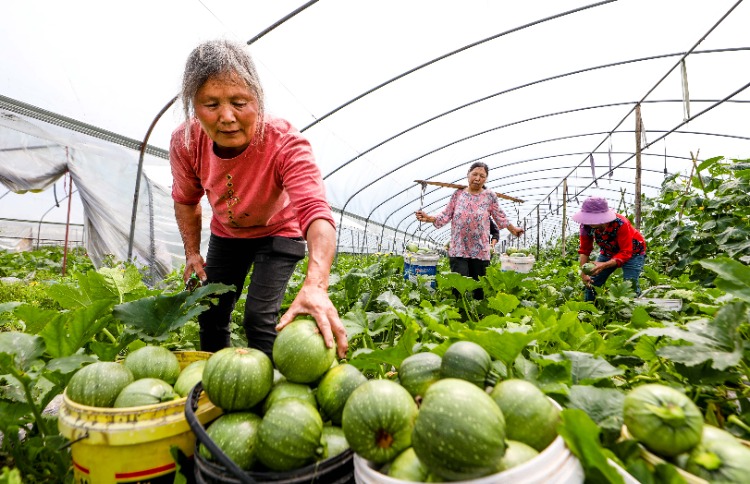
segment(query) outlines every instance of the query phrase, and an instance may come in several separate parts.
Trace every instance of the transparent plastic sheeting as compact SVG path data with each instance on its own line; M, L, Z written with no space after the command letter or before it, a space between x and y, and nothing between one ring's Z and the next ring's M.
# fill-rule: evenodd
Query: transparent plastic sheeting
M0 181L13 193L7 193L0 202L0 218L24 218L34 222L42 213L27 213L23 208L30 197L43 197L46 201L45 207L56 207L56 220L66 220L67 202L55 198L50 187L69 173L83 213L72 213L73 223L82 219L85 232L85 246L95 265L99 266L110 255L116 260L127 260L139 151L8 111L0 110ZM149 178L148 170L163 171L168 160L146 154L144 173L141 180L132 257L134 262L142 267L152 281L157 281L184 264L184 251L175 218L169 189ZM345 216L339 241L340 251L354 253L401 252L407 235L370 224L368 234L360 223ZM30 250L40 236L32 223L19 223L14 230L6 223L0 231L6 238L1 247L12 250ZM211 209L204 202L203 217L202 253L206 253ZM335 213L337 223L341 213Z
M637 138L641 143L642 194L657 197L666 173L679 175L684 183L696 162L717 156L742 159L750 157L750 80L747 67L750 63L750 1L627 0L542 0L531 2L421 0L232 2L183 0L150 1L148 9L120 9L117 20L91 0L80 0L73 11L63 1L40 10L34 2L10 2L3 11L6 22L0 32L0 44L15 47L0 50L0 64L10 75L0 77L0 95L139 141L157 115L178 91L185 58L201 39L229 38L246 43L258 67L269 112L287 119L310 139L326 185L328 199L337 214L339 251L371 252L393 244L399 253L410 238L440 247L448 240L451 226L436 228L416 221L413 213L421 208L433 215L444 209L453 190L429 186L423 189L415 180L465 184L468 167L477 160L490 165L487 188L525 201L519 205L503 199L500 205L514 224L527 228L520 244L555 241L561 234L564 203L570 217L588 196L607 197L611 206L632 207L635 200ZM111 232L128 232L137 152L108 156L102 143L85 142L93 151L85 151L79 140L70 154L73 174L88 212L102 211L99 216L87 215L97 244ZM171 207L147 212L148 197L143 184L136 242L138 257L183 252L177 236L164 228L172 221ZM18 188L43 185L65 166L64 141L53 148L26 150L25 159L39 157L50 162L37 174L16 172L12 182ZM156 124L148 144L167 150L171 131L181 122L181 106L176 102ZM160 188L172 183L166 160L148 158L146 169L155 202L168 196ZM106 169L119 179L102 190L92 181ZM161 234L154 247L140 237L152 230ZM636 136L636 106L640 106L642 136ZM28 121L22 132L45 140L35 130ZM572 223L566 233L575 233L579 225ZM17 170L33 168L19 161ZM296 11L292 19L276 23ZM92 43L91 38L113 40Z
M48 188L69 172L83 208L83 221L87 237L86 245L88 253L97 266L108 256L113 256L115 260L127 260L135 185L139 153L115 144L9 112L0 112L0 181L15 194L2 200L3 207L12 206L17 218L31 219L42 214L28 214L23 210L24 198L31 195L25 192L41 190L48 195L50 208L55 205L54 197ZM133 261L147 268L154 280L162 278L171 271L177 262L175 258L182 246L176 227L169 193L162 187L151 183L147 176L142 177L133 250ZM67 203L60 203L59 211L67 213ZM81 214L73 214L77 219Z

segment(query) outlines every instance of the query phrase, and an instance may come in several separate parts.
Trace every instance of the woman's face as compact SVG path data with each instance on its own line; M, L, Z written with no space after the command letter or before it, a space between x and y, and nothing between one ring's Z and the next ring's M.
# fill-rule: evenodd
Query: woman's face
M469 172L467 177L468 181L469 187L472 191L476 191L481 190L484 185L486 181L487 176L487 172L481 167L476 167Z
M216 144L219 155L229 157L237 156L250 144L256 131L258 111L257 101L252 92L238 76L230 74L225 74L210 78L197 91L194 100L194 107L196 115L203 129Z

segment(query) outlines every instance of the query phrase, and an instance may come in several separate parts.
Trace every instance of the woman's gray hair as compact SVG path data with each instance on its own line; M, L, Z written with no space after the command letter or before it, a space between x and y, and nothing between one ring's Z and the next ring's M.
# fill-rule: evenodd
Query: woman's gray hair
M483 162L474 162L469 168L468 172L466 173L469 173L475 169L476 168L483 168L488 176L489 174L489 169L488 165Z
M185 144L189 146L190 136L189 121L195 115L194 100L197 91L210 79L225 74L236 74L242 79L253 94L258 104L258 120L256 124L256 132L253 138L253 144L262 141L264 123L263 122L265 110L264 101L264 94L255 65L250 55L245 51L246 45L236 42L222 39L203 42L194 49L187 58L183 75L180 97L183 104L185 119Z

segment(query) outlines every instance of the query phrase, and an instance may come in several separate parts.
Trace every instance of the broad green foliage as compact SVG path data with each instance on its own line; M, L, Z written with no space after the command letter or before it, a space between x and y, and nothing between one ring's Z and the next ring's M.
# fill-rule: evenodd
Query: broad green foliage
M661 263L669 275L677 275L687 270L696 281L711 281L715 275L704 267L692 263L724 254L746 264L750 262L750 170L740 170L730 169L739 161L747 164L747 160L727 160L722 157L714 157L699 164L691 179L680 179L674 174L664 181L660 198L650 201L644 209L645 236L652 246L660 245L664 247L663 259Z
M597 292L596 302L584 302L575 235L567 240L564 256L561 245L541 247L531 273L504 272L494 261L479 282L450 272L446 257L439 261L435 289L404 280L404 258L391 255L338 255L331 273L329 293L348 334L349 352L345 361L367 378L397 381L402 364L414 355L427 352L441 358L453 342L462 341L478 344L491 358L489 373L500 381L514 378L529 382L563 406L559 433L581 461L591 482L621 482L606 459L616 459L641 482L680 482L673 464L645 465L633 441L620 441L625 395L649 382L677 388L698 407L705 422L744 439L750 439L750 211L750 171L720 157L702 162L690 181L667 176L660 196L645 203L643 222L649 252L640 285L654 301L638 300L629 282L617 270ZM96 360L113 361L148 343L175 349L196 349L199 340L196 319L212 298L230 288L220 285L202 286L191 294L183 291L179 270L155 288L144 284L141 272L129 264L111 264L98 270L70 270L68 276L40 280L38 270L22 292L0 284L0 328L17 330L0 332L0 431L5 433L0 459L19 469L24 482L57 482L69 469L69 455L58 450L64 442L42 411L78 370ZM6 274L25 279L45 255L39 254L36 259L0 257L0 268L25 267ZM307 260L300 261L282 303L282 313L288 308L303 282ZM232 341L235 346L247 346L241 322L244 298L233 311ZM679 311L659 305L659 299L680 299ZM20 443L13 430L30 425L26 438ZM471 292L483 288L484 300L474 300ZM270 387L270 371L263 377Z

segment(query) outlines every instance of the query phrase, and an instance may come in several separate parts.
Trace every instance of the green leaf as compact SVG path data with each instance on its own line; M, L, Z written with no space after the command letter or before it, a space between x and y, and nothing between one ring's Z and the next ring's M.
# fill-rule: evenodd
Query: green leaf
M623 371L613 366L604 359L588 353L573 351L563 351L562 356L558 355L552 355L552 357L561 357L568 360L572 363L571 373L574 384L581 384L594 383L600 380L623 374Z
M198 288L192 292L182 291L172 294L163 294L139 299L116 305L113 310L113 315L125 324L139 330L148 338L163 340L167 338L169 334L182 326L208 309L208 305L198 304L199 301L215 294L222 294L231 290L233 286L212 283Z
M43 337L49 354L55 358L69 356L75 353L94 337L110 320L111 306L110 299L91 303L90 305L65 312L60 312L55 315L39 334Z
M740 303L727 304L719 310L713 320L700 319L687 323L684 329L675 324L669 324L663 328L649 328L638 333L634 338L644 335L668 337L674 341L656 350L659 356L690 366L694 366L707 361L711 359L713 368L720 370L739 364L743 354L743 341L740 331L741 324L747 320L745 304ZM687 345L680 342L687 342Z
M0 332L0 375L15 373L14 370L19 370L22 372L27 372L31 370L33 364L42 357L45 351L44 341L40 337L20 332Z
M594 421L581 409L564 409L561 413L561 423L557 430L572 452L580 460L586 475L586 482L595 483L603 483L624 484L624 480L617 470L608 463L608 456L605 450L601 445L599 438L601 431Z
M368 334L369 328L369 324L367 315L363 309L359 308L355 308L345 314L340 318L342 323L346 330L348 339L350 340L354 337L361 334Z
M574 385L570 388L568 408L576 408L585 411L588 416L600 427L618 431L621 429L623 423L622 414L625 395L619 390L608 388L599 388L591 386Z
M473 330L467 329L460 332L459 338L474 342L486 349L492 358L501 361L507 365L511 365L526 346L535 339L534 334L517 332L503 331L494 328L485 331L481 330Z
M53 310L44 310L29 304L22 304L17 306L13 312L16 317L24 322L26 328L26 332L30 334L39 334L48 323L59 314L59 311Z
M400 298L390 291L386 291L378 296L376 300L385 304L390 308L402 310L406 308Z
M75 372L87 364L94 362L96 359L88 355L82 354L77 354L69 356L50 360L46 365L43 371L43 376L62 389L66 387L70 379Z
M713 259L699 261L699 264L717 274L716 286L733 296L746 302L750 302L750 267L731 259L723 257Z
M437 275L436 278L437 283L440 288L453 288L457 290L462 294L469 291L482 287L480 282L470 277L463 276L457 273L449 272L451 273L442 273Z
M29 404L22 402L12 402L0 400L0 431L4 434L10 434L13 428L17 432L18 428L34 421L32 410Z
M489 307L505 315L510 313L519 306L520 300L516 296L503 293L498 293L494 296L490 296L487 300Z

